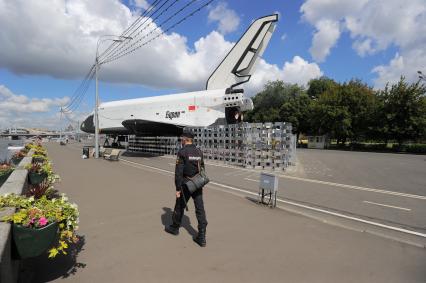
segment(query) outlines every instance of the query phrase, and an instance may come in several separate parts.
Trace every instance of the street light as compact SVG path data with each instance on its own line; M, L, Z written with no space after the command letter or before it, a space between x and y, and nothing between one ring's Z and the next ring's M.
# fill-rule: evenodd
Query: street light
M426 82L426 78L421 71L417 71L417 72L419 75L419 79L422 80Z
M122 42L125 40L131 40L132 38L133 37L124 36L106 35L99 37L97 44L96 54L95 67L96 88L95 105L95 113L94 117L95 127L95 158L99 158L99 123L98 110L99 104L98 83L98 74L99 68L101 64L99 62L99 47L102 42L109 40L116 42Z

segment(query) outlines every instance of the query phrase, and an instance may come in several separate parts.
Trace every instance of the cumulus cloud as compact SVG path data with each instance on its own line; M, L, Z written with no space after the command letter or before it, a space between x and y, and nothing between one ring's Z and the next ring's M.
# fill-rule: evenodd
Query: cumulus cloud
M43 99L35 98L28 98L27 96L15 94L9 89L5 85L0 85L0 109L3 113L8 112L45 112L49 111L54 106L58 107L65 104L69 102L69 98L68 97L49 99L51 98L41 98Z
M145 0L131 0L132 5L136 7L141 8L145 10L147 10L150 6L150 4Z
M55 98L54 99L48 98L29 98L28 96L20 94L16 94L4 85L0 85L0 111L2 119L1 120L0 127L14 126L18 125L23 126L43 125L43 119L48 118L53 110L58 113L59 107L69 102L69 97ZM57 121L51 125L56 125L58 122L56 118L52 122L55 120Z
M220 2L217 6L210 10L208 17L209 21L217 21L218 23L218 27L219 31L223 34L226 34L235 31L238 27L240 22L240 18L239 17L234 10L228 8L227 3L225 2Z
M331 47L335 45L340 35L339 26L338 22L334 21L326 20L320 20L316 25L317 31L314 35L313 39L312 46L309 51L314 59L318 62L323 62L330 52Z
M75 0L61 1L47 0L43 1L29 0L18 0L12 1L0 0L0 68L4 68L18 74L33 74L50 76L63 79L81 79L94 62L97 42L101 35L110 34L121 34L138 16L137 12L133 11L117 0ZM148 87L192 90L203 89L209 76L235 43L224 39L224 34L236 29L239 24L239 17L222 2L209 11L209 17L219 23L218 31L214 31L196 40L193 45L189 45L185 37L177 33L168 33L128 56L108 64L101 65L99 76L100 80L117 83L141 84ZM251 91L247 92L254 95L269 80L281 79L288 82L306 83L310 79L322 74L317 64L308 62L297 56L290 62L283 62L282 67L260 60L250 84L244 85ZM42 100L33 102L35 106L28 106L28 111L43 110L58 102ZM101 54L109 46L110 42L102 42L99 49ZM148 30L151 30L157 26L153 22ZM142 1L135 1L139 5L143 5ZM24 23L18 26L17 22Z
M247 86L248 94L252 95L262 90L264 83L268 81L281 80L288 83L296 83L301 85L305 85L312 79L320 77L324 74L316 63L309 63L299 56L295 56L291 62L285 62L281 68L275 65L268 64L265 60L261 59L258 63L257 69L256 70Z
M426 54L423 50L426 45L426 5L424 0L415 0L403 2L396 0L349 0L345 1L333 0L307 0L301 7L302 19L316 27L310 51L313 58L319 62L324 61L329 54L331 49L337 42L342 32L348 32L353 40L352 48L362 57L370 55L385 50L390 46L395 46L400 50L387 65L376 66L372 71L377 74L376 87L381 87L386 80L394 83L401 75L405 75L409 80L415 80L417 68L422 69L426 64Z

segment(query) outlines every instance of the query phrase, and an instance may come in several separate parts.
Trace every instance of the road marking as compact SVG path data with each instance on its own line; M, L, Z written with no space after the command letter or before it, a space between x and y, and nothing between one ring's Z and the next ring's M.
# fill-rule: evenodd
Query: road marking
M227 173L224 173L224 175L229 176L235 176L244 175L249 173L251 172L248 172L244 171L240 172L231 171Z
M385 190L358 186L342 184L338 183L330 182L304 178L285 175L278 173L274 174L280 177L284 178L307 182L328 185L343 188L347 188L351 189L371 192L391 195L404 197L417 199L426 200L426 196L411 194ZM242 168L238 168L234 166L225 165L217 164L213 164L209 162L206 162L207 165L226 168L232 168L238 170L258 173L260 172L252 169ZM257 180L253 180L257 182Z
M364 187L356 186L349 185L336 183L303 178L290 176L279 174L280 177L290 179L308 182L313 183L328 185L338 187L371 192L379 193L391 195L404 197L417 199L426 200L426 196L402 193L398 192L383 190Z
M156 167L150 166L135 162L130 161L125 159L119 158L119 160L127 163L132 164L139 166L148 168L160 171L162 172L174 174L175 173L167 170L165 170L161 169Z
M396 196L411 198L416 199L426 200L426 196L402 193L398 192L383 190L364 187L336 183L304 178L299 177L289 176L281 174L275 174L279 177L301 181L326 185L342 188L346 188L363 191L378 193ZM257 172L249 169L239 168L234 168L240 170L247 172L247 171L252 172ZM211 165L221 167L233 168L235 167L218 165L209 164ZM254 180L249 178L243 178L250 181L259 182L258 180Z
M359 218L338 213L301 204L295 202L283 200L278 198L277 201L283 203L289 204L294 206L299 207L318 212L331 215L338 217L355 221L387 229L421 237L426 238L426 234L402 228L396 227L375 222L366 220ZM226 185L215 182L210 180L210 185L214 185L236 191L251 195L258 196L258 194L253 192ZM120 158L120 161L122 161L135 164L152 169L173 174L173 172L165 170L155 167L133 162Z
M386 207L393 208L406 211L411 211L411 209L395 206L389 205L378 203L367 201L363 201L363 203L373 204L374 205Z

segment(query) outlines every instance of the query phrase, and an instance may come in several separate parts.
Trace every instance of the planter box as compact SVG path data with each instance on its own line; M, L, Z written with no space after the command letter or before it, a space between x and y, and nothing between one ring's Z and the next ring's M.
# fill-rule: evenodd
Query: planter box
M5 181L6 183L6 181L13 171L12 169L10 172L6 173L0 174L0 187Z
M35 185L42 183L47 177L47 174L45 173L29 173L28 176L29 176L29 180L30 184Z
M20 161L24 158L23 157L21 158L12 158L11 161L15 166L19 165Z
M22 259L39 256L51 247L53 243L56 239L58 234L58 223L54 222L42 228L38 229L29 228L14 224L12 232L15 245L18 257Z

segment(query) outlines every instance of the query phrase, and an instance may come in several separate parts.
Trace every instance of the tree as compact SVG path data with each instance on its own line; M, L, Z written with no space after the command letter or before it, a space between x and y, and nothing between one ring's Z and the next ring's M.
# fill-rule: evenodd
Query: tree
M337 139L337 143L345 142L347 137L349 136L351 121L350 113L347 106L342 104L342 93L337 86L335 88L321 94L319 98L311 107L310 122L312 133L322 135L327 134L331 138Z
M399 82L391 86L387 85L384 90L379 92L379 95L383 102L383 118L386 124L387 130L387 138L396 140L400 146L405 141L418 139L425 136L426 132L426 86L420 82L409 84L406 82L404 77L401 77Z
M248 121L255 122L274 122L281 121L290 122L292 125L293 131L298 137L300 133L308 130L309 126L309 109L311 101L304 88L296 84L290 84L279 81L266 83L265 89L253 98L254 110L246 114Z
M308 96L313 99L317 99L321 96L320 95L334 88L338 85L335 81L327 77L323 76L323 77L317 79L313 79L308 82L309 87L307 93Z
M273 122L280 121L279 109L282 104L286 99L286 90L285 92L286 84L281 81L274 81L266 83L264 90L253 97L254 109L246 113L246 120L250 122Z
M281 120L282 121L290 122L292 125L293 131L297 136L298 141L300 133L305 133L310 129L309 119L311 104L312 100L308 96L303 88L293 84L292 88L294 92L285 101L281 106L279 111Z
M350 116L350 124L348 134L348 138L352 141L362 140L366 138L373 123L373 115L376 105L376 99L374 90L370 87L359 80L352 80L339 86L339 90L341 97L341 106L345 106Z

